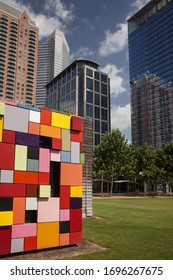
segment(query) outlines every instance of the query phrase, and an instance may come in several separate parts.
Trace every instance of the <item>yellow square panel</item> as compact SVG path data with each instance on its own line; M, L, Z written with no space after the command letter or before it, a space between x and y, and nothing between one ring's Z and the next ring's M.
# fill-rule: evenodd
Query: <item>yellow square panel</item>
M59 246L59 222L50 222L48 223L41 223L37 224L37 249L47 248Z
M9 226L13 224L13 212L11 211L5 211L3 212L4 211L0 212L0 226Z
M81 199L82 195L82 187L80 186L71 186L70 191L70 197L80 197Z
M15 147L15 168L13 169L18 170L26 171L27 169L27 146L17 145Z
M42 198L49 198L51 195L51 186L49 185L40 185L39 190L39 197Z
M57 112L52 112L52 120L51 125L57 127L61 128L68 129L70 130L71 126L71 116L63 114L55 113Z
M0 103L0 115L4 115L5 113L5 103L1 102Z
M0 116L0 142L2 142L3 128L3 118L4 117Z

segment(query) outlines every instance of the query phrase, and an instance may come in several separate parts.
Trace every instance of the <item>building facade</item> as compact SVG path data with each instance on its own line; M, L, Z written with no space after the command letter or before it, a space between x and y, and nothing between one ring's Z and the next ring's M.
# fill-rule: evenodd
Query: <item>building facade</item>
M46 107L54 109L60 111L64 111L64 110L79 116L92 118L93 122L93 146L98 145L101 141L102 135L107 132L110 132L110 80L108 75L98 70L99 64L93 61L84 59L78 59L72 63L58 75L46 85L47 91Z
M69 65L69 47L65 38L64 33L59 30L55 30L44 43L40 44L38 48L38 57L37 78L36 99L36 105L40 107L45 107L46 91L45 85L56 76L65 68Z
M173 54L172 50L173 42L173 0L152 0L128 20L129 54L130 81L131 91L131 105L132 111L131 115L132 123L132 143L141 146L147 143L153 147L161 147L169 141L173 139Z
M33 20L31 20L26 11L21 11L1 1L0 2L0 99L5 99L9 101L13 101L29 105L35 105L36 87L37 63L38 41L38 28Z

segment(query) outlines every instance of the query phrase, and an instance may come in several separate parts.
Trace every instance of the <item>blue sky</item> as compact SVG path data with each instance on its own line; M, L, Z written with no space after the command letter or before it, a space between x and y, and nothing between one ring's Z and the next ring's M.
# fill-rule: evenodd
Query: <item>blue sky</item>
M64 32L70 48L70 54L71 60L81 57L87 58L96 61L100 64L100 69L109 74L111 81L111 107L112 129L119 128L129 141L131 141L130 101L129 79L128 68L128 52L127 29L126 19L145 4L150 0L70 0L43 0L39 1L31 0L2 0L20 9L24 9L29 13L30 17L36 21L39 28L40 40L43 41L57 28Z

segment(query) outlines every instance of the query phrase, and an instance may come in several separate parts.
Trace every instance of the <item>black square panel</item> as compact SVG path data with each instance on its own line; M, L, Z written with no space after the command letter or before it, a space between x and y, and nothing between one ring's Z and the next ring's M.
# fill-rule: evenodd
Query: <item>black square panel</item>
M28 151L27 158L30 159L34 159L39 160L39 148L38 147L34 147L28 146Z
M82 198L70 198L70 208L73 209L78 209L82 208Z
M60 234L67 233L71 232L70 231L70 222L68 221L62 221L64 222L60 222Z
M0 197L0 211L12 211L13 209L13 198L11 197Z

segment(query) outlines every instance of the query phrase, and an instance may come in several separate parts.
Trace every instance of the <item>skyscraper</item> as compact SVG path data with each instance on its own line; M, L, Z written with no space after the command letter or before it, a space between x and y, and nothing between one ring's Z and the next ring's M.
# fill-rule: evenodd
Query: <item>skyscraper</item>
M46 107L54 109L60 111L66 110L73 114L78 115L84 117L88 117L92 118L93 122L93 146L97 145L101 142L101 138L103 134L110 131L110 80L107 74L102 72L98 70L99 64L93 61L85 59L78 59L73 62L59 74L46 85L47 91Z
M10 101L14 101L30 105L35 105L36 81L37 67L38 35L38 28L33 20L31 20L26 11L21 11L10 5L0 1L0 99L5 99Z
M169 141L173 139L173 50L173 0L152 0L140 10L128 19L129 55L130 76L132 119L132 143L136 145L143 145L147 143L153 147L158 147L162 146Z
M69 49L64 33L59 30L55 30L44 43L41 44L38 49L38 62L37 79L36 100L36 105L41 107L45 107L46 90L44 86L57 75L65 68L69 65Z

